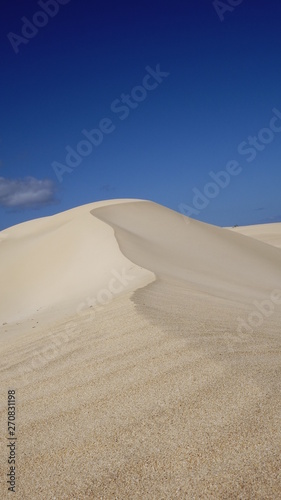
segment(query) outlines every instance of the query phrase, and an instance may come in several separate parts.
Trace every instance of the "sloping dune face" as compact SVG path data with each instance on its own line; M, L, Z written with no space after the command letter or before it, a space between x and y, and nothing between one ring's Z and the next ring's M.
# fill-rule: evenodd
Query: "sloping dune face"
M93 210L92 214L113 227L122 253L133 262L150 270L160 278L180 280L192 288L213 293L218 296L241 296L244 300L248 295L251 299L281 285L281 254L280 250L243 236L226 230L190 219L154 203L141 201L132 203L101 207Z
M161 278L179 280L188 287L224 297L226 293L230 297L245 299L261 295L279 286L281 281L281 254L280 250L239 234L190 219L152 202L131 200L112 200L82 206L54 216L21 224L0 233L0 279L3 284L0 293L0 322L16 321L48 309L75 310L85 298L107 288L114 276L130 272L134 278L126 291L136 289L155 279L155 275Z
M106 289L115 276L130 271L134 279L132 283L135 288L146 279L149 274L131 263L120 251L111 227L91 215L90 211L93 207L115 202L111 201L82 206L54 216L31 221L8 229L0 233L0 281L2 285L0 291L0 323L20 320L50 308L59 308L74 312L77 306L89 296L93 296L99 290Z
M233 232L245 235L261 241L281 249L281 223L271 223L269 224L261 224L231 228Z
M281 336L280 249L228 230L200 223L153 203L133 200L113 200L88 205L48 218L20 225L0 233L0 317L11 319L11 323L1 327L0 344L0 428L7 429L7 390L16 389L16 426L18 439L16 453L16 498L38 500L45 499L176 499L273 499L281 498L280 426ZM4 438L0 456L0 497L7 498L7 446ZM101 307L91 307L85 298L103 296L114 289L120 291ZM44 315L24 321L38 308L44 308ZM118 272L127 283L124 289L116 281ZM77 305L84 302L84 314L77 314ZM23 320L16 324L12 321L21 315Z

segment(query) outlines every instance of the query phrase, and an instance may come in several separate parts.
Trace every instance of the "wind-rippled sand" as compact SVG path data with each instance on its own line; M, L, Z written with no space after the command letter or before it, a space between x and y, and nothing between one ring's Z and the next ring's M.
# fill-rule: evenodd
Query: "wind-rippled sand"
M255 308L252 301L266 301L281 282L281 250L245 236L194 221L187 223L180 215L150 202L117 201L106 204L92 205L61 214L57 228L54 219L48 222L48 230L38 223L28 228L29 237L21 224L0 245L0 253L15 251L43 244L46 236L50 243L60 238L60 227L64 236L72 237L65 229L80 231L81 248L64 256L69 264L74 257L73 271L76 288L67 294L68 278L61 270L60 289L47 289L48 267L38 279L46 287L41 296L35 295L39 285L33 275L30 285L28 302L20 297L16 304L10 304L13 288L19 285L19 277L6 267L4 276L10 276L6 311L0 308L3 320L0 370L1 392L0 422L1 430L1 498L46 499L279 499L281 490L280 433L281 397L281 304L275 304L259 325L250 331L237 332L238 318L248 319ZM6 428L7 424L6 397L8 388L15 388L17 400L17 451L16 462L17 492L8 494L5 475L7 471ZM96 308L84 307L82 317L74 309L91 293L96 296L101 287L108 288L113 268L120 271L122 265L136 277L107 304ZM54 297L55 304L49 311L45 304L50 294ZM92 226L92 218L95 225L83 258L83 249ZM96 274L98 283L88 287L86 265L90 281ZM13 239L20 229L22 233L14 244ZM93 254L89 251L88 245L94 243ZM78 250L81 261L75 261ZM64 288L64 301L59 295ZM99 231L96 243L94 232Z

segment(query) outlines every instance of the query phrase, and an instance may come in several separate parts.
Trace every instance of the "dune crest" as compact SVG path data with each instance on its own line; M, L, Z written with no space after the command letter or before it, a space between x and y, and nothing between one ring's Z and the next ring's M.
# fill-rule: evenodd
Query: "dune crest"
M281 491L280 464L280 394L281 250L268 244L232 231L201 223L152 202L136 200L112 200L82 206L54 216L19 225L0 233L0 317L6 324L1 326L0 387L16 390L18 435L17 460L18 473L17 498L129 499L238 498L278 499ZM7 428L7 392L4 388L0 410L3 429ZM3 438L3 451L0 455L0 469L7 471L7 445ZM0 491L6 491L6 475L0 475ZM105 305L96 308L95 298Z
M94 216L113 227L122 253L133 262L148 269L160 278L178 280L184 282L187 286L220 296L239 297L244 300L263 293L281 285L281 252L277 249L260 242L212 225L206 224L186 217L176 212L152 202L135 201L126 205L122 204L99 207L91 211Z
M281 254L279 250L256 240L221 228L193 220L153 202L127 199L93 203L72 209L54 216L28 222L8 229L0 233L0 279L5 285L0 292L0 322L16 321L48 309L60 309L66 313L70 311L74 312L81 302L85 303L86 298L106 289L116 273L130 272L135 279L123 291L135 290L154 280L155 276L164 279L180 280L187 287L220 296L236 297L242 300L263 294L279 286L281 279Z
M91 215L90 211L96 206L114 204L114 200L106 202L98 202L80 207L49 217L38 219L15 226L0 233L4 237L0 243L0 281L6 285L0 289L0 323L18 321L33 316L38 312L50 310L57 311L61 315L75 312L80 303L84 303L90 297L96 296L99 291L107 288L114 277L114 273L129 273L133 276L132 285L127 285L125 291L141 286L145 283L154 279L153 275L130 262L120 251L113 231L111 227Z

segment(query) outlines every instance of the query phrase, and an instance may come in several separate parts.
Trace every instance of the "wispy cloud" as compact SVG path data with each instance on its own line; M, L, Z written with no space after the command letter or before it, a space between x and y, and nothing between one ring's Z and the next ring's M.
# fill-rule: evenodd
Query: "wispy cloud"
M56 185L51 179L45 179L41 180L33 177L27 177L20 179L12 179L0 177L0 206L14 209L21 208L21 209L28 208L40 208L40 207L52 204L57 201L56 198Z
M105 184L101 186L100 189L101 191L109 193L110 192L115 191L115 188L110 184Z

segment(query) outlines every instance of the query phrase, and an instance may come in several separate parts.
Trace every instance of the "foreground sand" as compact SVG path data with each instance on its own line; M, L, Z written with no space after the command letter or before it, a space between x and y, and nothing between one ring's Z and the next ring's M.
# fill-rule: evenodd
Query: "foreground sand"
M1 333L1 402L0 425L3 430L1 445L1 491L7 499L5 480L7 465L6 438L6 391L12 387L16 389L18 406L17 491L15 498L26 499L202 499L280 499L281 483L280 445L281 383L281 303L273 303L270 298L280 285L281 250L229 231L182 219L180 215L149 202L129 202L93 205L79 209L79 219L85 213L87 232L91 226L90 213L96 228L99 220L101 251L98 262L84 259L75 277L78 291L69 291L61 302L61 315L56 307L44 308L44 302L26 304L33 315L24 317L24 304L19 300L16 316L12 321L13 306L7 302L7 319ZM100 268L109 264L110 270L102 283L102 272L98 286L92 282L92 293L96 298L100 286L107 288L114 264L119 271L123 265L135 278L105 305L83 307L78 315L73 304L81 304L91 291L88 287L83 296L84 265ZM17 226L23 233L16 245L37 245L40 237L49 235L49 227L39 237L32 224L33 238L27 242L26 228ZM251 327L249 321L259 303L268 301L257 327ZM60 215L59 228L67 217L70 229L81 227L76 221L77 211ZM9 291L19 285L18 276L10 274ZM40 286L33 276L30 294ZM238 330L239 318L246 321L247 328ZM112 249L104 256L105 240ZM13 246L9 238L4 238L5 245ZM52 293L45 284L45 297Z

